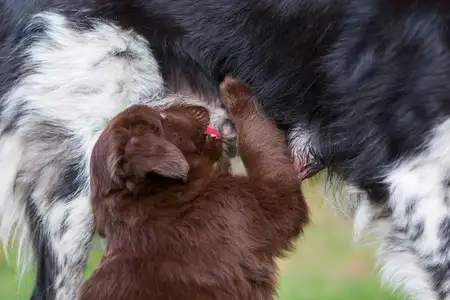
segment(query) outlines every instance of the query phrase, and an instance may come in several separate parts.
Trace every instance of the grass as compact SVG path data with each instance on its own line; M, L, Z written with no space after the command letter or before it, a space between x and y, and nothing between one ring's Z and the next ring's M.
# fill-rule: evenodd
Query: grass
M389 290L381 288L377 277L373 259L373 249L355 245L351 239L351 229L350 224L334 216L323 200L321 194L314 185L306 183L304 187L305 194L312 211L312 222L306 230L305 235L299 240L297 251L284 260L280 261L279 300L395 300L400 298ZM32 290L33 278L30 274L23 277L20 288L15 268L8 264L0 251L0 300L22 300L29 299ZM94 248L89 259L87 275L92 271L102 254L101 248L97 243ZM11 253L11 263L15 261L14 253Z

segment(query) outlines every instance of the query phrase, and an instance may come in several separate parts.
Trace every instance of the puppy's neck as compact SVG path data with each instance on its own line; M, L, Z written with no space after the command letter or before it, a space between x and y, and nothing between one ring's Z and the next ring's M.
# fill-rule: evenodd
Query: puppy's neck
M190 169L188 176L188 182L203 177L207 176L214 171L214 162L213 162L207 158L199 155L186 155L186 156Z
M140 232L137 236L148 234L152 235L157 233L152 231L152 226L159 226L177 219L187 211L190 207L204 192L216 177L228 173L229 169L225 167L226 163L221 160L217 162L213 162L209 158L195 154L186 154L186 159L189 165L189 171L186 182L179 180L165 178L155 175L149 175L136 191L137 192L130 191L118 194L117 201L128 204L123 206L124 211L120 211L122 216L130 213L130 218L123 223L127 228L122 230ZM113 226L109 226L108 238L116 239L117 233ZM145 222L145 228L141 228ZM124 240L123 235L120 239Z
M150 188L147 194L136 196L133 202L126 201L133 204L120 214L123 215L132 213L133 217L128 219L122 224L123 229L116 226L109 226L107 236L109 253L125 253L131 244L135 247L134 251L129 252L129 255L135 255L139 253L148 255L164 247L165 241L170 242L171 232L177 231L177 227L172 222L176 222L190 210L191 206L204 192L204 191L219 174L223 174L223 171L218 171L211 160L201 157L189 157L188 155L187 159L190 165L190 170L186 183L175 180L169 183L163 179L160 186L157 178L148 178L148 184ZM126 236L122 232L127 232Z
M184 183L179 182L175 184L168 185L165 190L162 190L159 194L162 196L167 195L171 193L176 193L184 198L187 202L193 200L201 194L203 190L207 187L217 172L217 168L215 167L215 163L205 157L197 155L186 155L187 160L189 164L190 169L188 174L187 181Z

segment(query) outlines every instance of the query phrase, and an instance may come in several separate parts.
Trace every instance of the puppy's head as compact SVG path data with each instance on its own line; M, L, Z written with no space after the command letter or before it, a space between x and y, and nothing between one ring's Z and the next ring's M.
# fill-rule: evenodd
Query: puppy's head
M184 106L188 105L193 106L198 106L206 108L209 113L210 121L211 124L220 131L222 144L224 153L229 158L235 157L237 155L236 138L236 131L233 123L230 119L226 109L221 104L219 97L205 98L196 94L191 90L184 88L178 89L182 93L174 94L169 94L157 103L162 106L160 107L178 105Z
M170 107L163 110L142 105L137 105L127 109L115 117L103 132L94 147L91 158L91 189L92 197L103 197L114 192L120 192L126 189L134 193L144 189L148 178L161 178L180 181L186 181L190 168L190 159L194 157L202 157L212 164L220 158L222 153L222 147L220 139L208 133L210 121L208 110L200 106L179 105Z

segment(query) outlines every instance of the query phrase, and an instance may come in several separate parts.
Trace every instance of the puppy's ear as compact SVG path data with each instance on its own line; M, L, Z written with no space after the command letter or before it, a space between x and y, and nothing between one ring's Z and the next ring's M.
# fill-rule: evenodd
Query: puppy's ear
M91 195L93 199L107 195L110 191L124 188L126 186L129 190L134 189L136 185L144 179L147 174L152 173L164 177L186 181L189 170L189 166L184 156L176 146L151 132L146 132L136 136L129 136L130 132L124 129L122 130L106 130L102 133L93 149L91 157L91 171L90 175L91 187Z
M189 166L183 154L175 145L160 137L151 133L147 133L141 136L135 136L131 138L125 147L125 153L124 155L126 167L133 177L137 179L143 179L147 174L152 173L166 178L177 179L184 181L186 181L189 170Z

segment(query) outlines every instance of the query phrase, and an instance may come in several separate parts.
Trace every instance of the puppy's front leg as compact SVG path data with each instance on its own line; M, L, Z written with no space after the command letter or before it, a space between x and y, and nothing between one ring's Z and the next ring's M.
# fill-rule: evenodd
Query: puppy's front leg
M233 78L227 77L221 85L221 94L222 100L229 111L236 127L238 151L247 170L249 176L257 180L261 179L270 180L281 180L292 185L299 186L296 172L291 162L290 154L284 136L276 127L273 121L268 118L263 114L262 110L257 108L256 99L249 87Z
M254 226L254 235L260 236L261 241L266 241L267 245L272 245L275 251L289 248L290 240L299 234L303 226L308 220L308 210L301 191L300 182L290 158L290 152L283 135L276 127L273 121L267 118L257 107L256 100L251 91L247 86L231 78L226 78L221 85L221 92L222 100L229 111L236 127L239 153L247 170L252 193L257 198L259 207L264 213L264 221Z

